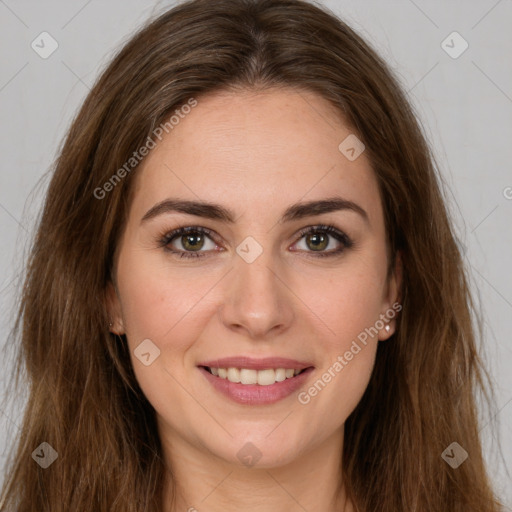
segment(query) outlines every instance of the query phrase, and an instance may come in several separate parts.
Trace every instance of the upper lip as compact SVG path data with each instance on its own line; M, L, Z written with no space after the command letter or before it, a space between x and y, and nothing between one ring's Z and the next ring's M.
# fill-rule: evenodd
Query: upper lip
M279 357L253 358L246 356L234 356L201 362L197 366L206 366L212 368L238 368L258 370L273 369L281 368L288 369L296 369L301 370L313 366L311 363L292 359Z

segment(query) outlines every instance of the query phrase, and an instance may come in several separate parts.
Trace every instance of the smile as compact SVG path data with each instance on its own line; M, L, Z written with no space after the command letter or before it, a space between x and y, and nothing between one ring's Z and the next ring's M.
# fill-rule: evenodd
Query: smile
M243 368L235 368L233 367L227 368L205 367L211 374L220 378L225 379L233 383L240 383L244 385L252 385L257 384L261 386L266 386L274 384L277 382L282 382L300 374L305 369L288 369L282 368L258 370Z
M314 368L311 364L288 359L278 358L254 359L246 357L235 357L211 361L204 361L197 366L201 373L217 392L237 403L249 405L263 405L275 403L291 395L302 387Z

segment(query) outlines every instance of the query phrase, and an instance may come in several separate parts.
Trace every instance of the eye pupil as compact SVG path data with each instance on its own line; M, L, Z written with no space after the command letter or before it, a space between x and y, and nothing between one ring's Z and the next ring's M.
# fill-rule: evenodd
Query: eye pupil
M203 251L207 239L215 239L213 232L205 228L188 226L179 228L162 236L158 241L160 246L174 255L183 258L206 256L213 251ZM315 257L331 256L332 257L340 255L347 249L351 248L353 244L351 240L342 232L330 225L319 225L305 229L300 232L300 241L306 244L308 250L300 252L315 253ZM335 250L326 251L331 238L335 239L341 247Z
M318 233L312 233L307 236L307 243L312 242L313 244L313 249L316 250L321 249L319 250L325 249L325 248L328 244L328 236L324 234Z
M201 249L204 242L203 235L199 233L196 232L195 234L187 234L183 236L182 237L182 241L185 240L185 242L183 242L183 246L185 249L195 251L193 250ZM192 240L191 244L189 241ZM199 244L199 246L197 245L195 244Z

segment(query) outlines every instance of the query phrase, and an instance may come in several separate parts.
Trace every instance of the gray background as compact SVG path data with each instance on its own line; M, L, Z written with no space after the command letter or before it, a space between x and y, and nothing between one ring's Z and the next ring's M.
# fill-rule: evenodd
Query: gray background
M375 47L397 73L417 112L440 165L449 193L450 206L472 278L472 285L485 317L485 360L496 384L496 409L491 412L498 419L504 460L512 462L512 275L510 268L512 250L512 64L512 0L446 1L406 0L389 1L334 0L321 2L343 18ZM2 337L2 356L0 366L0 392L5 396L5 384L11 368L12 342L6 337L12 323L21 267L48 180L37 183L50 166L73 116L100 72L118 47L126 41L143 20L158 13L173 2L77 0L68 1L0 0L0 100L1 118L0 156L0 330ZM512 486L503 461L496 453L496 443L489 425L484 424L482 430L485 452L496 487L508 506L512 507ZM11 401L0 410L0 472L5 463L7 452L17 435L23 403ZM58 49L46 59L41 58L30 45L44 30L58 42ZM441 43L455 30L469 43L468 49L455 59L447 54ZM447 43L455 53L462 48L460 40L448 38Z

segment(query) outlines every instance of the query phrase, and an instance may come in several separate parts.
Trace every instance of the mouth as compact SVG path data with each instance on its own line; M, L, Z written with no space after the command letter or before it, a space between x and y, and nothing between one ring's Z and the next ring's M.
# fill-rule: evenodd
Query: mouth
M250 405L262 405L275 403L289 396L303 386L309 376L314 371L314 366L310 364L288 359L279 358L255 359L243 357L236 357L201 363L197 367L216 391L238 403Z
M212 375L221 379L225 379L232 383L238 383L244 385L254 385L267 386L293 378L301 374L306 371L311 367L301 369L285 368L269 368L261 370L257 370L248 368L240 368L232 367L226 368L218 367L200 366Z

